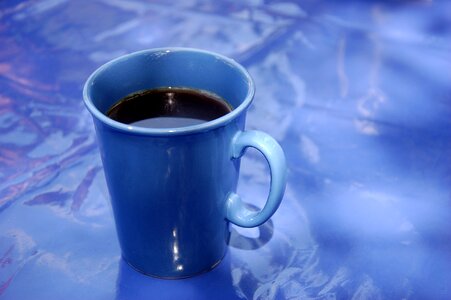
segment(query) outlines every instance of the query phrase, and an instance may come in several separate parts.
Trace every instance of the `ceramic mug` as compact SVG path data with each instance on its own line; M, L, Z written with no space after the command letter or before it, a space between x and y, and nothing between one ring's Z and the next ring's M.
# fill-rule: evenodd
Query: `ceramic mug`
M185 278L210 270L220 262L226 251L229 235L228 222L244 227L259 226L270 218L278 208L284 193L286 182L286 164L284 154L278 143L265 133L257 131L244 131L246 113L254 95L254 84L247 71L233 60L218 54L201 50L185 48L159 48L132 53L113 60L98 68L87 80L83 93L85 105L92 115L95 127L123 259L136 269L146 274L164 278ZM209 91L228 101L234 109L220 118L200 124L177 128L146 128L121 123L109 118L105 113L113 104L130 93L160 87L182 87ZM257 212L248 210L236 192L241 157L247 147L253 147L262 153L270 167L271 180L269 196L262 210Z

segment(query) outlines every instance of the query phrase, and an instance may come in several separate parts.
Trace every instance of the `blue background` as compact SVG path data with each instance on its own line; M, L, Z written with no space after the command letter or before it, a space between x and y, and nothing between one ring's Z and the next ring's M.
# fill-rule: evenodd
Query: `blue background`
M441 1L244 1L179 1L169 5L167 1L108 0L100 1L0 1L0 299L375 299L451 299L451 2ZM232 228L231 245L224 261L212 272L186 280L171 281L154 279L135 272L122 262L91 117L83 105L81 91L87 76L101 64L120 55L142 49L167 46L182 46L208 49L234 58L247 68L256 82L257 94L248 115L247 128L266 131L280 142L286 153L289 169L287 192L279 210L269 222L257 229ZM268 170L263 158L255 151L249 151L243 159L239 190L245 200L259 207L264 203L268 190Z

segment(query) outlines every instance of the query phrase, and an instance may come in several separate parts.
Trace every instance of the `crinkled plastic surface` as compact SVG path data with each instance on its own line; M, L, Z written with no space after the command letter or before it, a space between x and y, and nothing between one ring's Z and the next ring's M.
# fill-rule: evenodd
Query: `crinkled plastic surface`
M451 299L451 83L451 4L445 1L220 1L188 0L170 4L166 1L108 0L0 1L0 299ZM229 250L223 262L211 272L190 279L171 281L148 277L134 271L121 260L103 172L90 115L82 104L82 86L89 74L101 64L120 55L138 50L165 46L180 46L201 48L231 56L248 68L256 83L257 94L248 115L247 128L266 131L280 142L286 153L289 167L287 192L279 210L269 222L257 229L244 229L233 227ZM243 160L239 192L247 202L261 208L268 192L268 170L263 158L255 151L248 151Z

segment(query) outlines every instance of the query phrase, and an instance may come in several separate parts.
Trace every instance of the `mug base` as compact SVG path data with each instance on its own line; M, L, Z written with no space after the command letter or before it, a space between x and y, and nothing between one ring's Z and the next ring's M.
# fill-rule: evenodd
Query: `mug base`
M178 276L164 276L156 274L146 272L141 270L128 261L122 256L122 259L134 270L144 275L155 278L159 279L170 280L186 279L189 278L203 274L209 272L218 266L224 258L225 254L220 258L220 259L210 266L210 267L195 273L186 275Z

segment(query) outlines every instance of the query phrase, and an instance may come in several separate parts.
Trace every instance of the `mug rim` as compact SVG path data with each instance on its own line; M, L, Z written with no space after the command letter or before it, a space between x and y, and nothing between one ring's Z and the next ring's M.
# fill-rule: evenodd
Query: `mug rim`
M255 85L250 75L246 69L235 60L214 52L195 48L177 47L163 47L161 48L154 48L133 52L116 58L107 62L96 69L88 78L83 87L83 98L85 105L91 114L98 120L114 129L132 134L149 135L158 135L162 136L173 135L189 134L207 131L226 125L246 110L251 103L255 93ZM212 56L223 61L237 69L243 74L247 82L247 94L242 102L230 112L216 119L209 121L200 124L182 127L154 128L135 126L116 121L110 118L100 111L94 104L89 94L89 90L95 79L104 70L117 63L128 59L133 56L158 52L164 52L168 53L175 52L200 53L206 55Z

